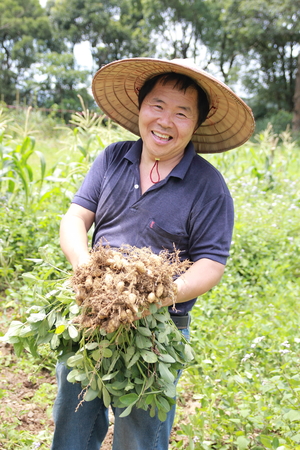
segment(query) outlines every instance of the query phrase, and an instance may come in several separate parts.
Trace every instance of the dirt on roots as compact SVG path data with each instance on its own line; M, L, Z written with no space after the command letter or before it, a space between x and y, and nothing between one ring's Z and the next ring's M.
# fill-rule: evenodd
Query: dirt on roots
M84 328L94 329L98 327L109 333L113 332L121 325L130 325L147 311L152 303L160 307L163 300L167 298L175 304L177 289L174 278L185 272L190 263L186 261L180 261L178 252L170 253L165 251L157 255L147 248L140 249L128 246L117 249L113 249L108 246L99 245L92 253L88 263L77 268L71 280L72 286L76 294L76 302L81 305L82 313L75 319Z

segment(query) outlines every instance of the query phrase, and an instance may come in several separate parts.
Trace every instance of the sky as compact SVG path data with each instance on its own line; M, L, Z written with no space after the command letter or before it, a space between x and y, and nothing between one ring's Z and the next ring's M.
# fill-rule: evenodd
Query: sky
M92 70L94 65L90 49L91 47L89 41L84 41L78 44L75 44L74 51L74 56L77 64L81 69L85 69Z

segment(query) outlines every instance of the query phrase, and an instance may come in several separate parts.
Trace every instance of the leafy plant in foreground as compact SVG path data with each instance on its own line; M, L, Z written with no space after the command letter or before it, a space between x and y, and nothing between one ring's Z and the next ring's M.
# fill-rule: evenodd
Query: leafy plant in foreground
M166 308L159 309L153 304L150 309L152 314L135 322L134 328L121 325L114 333L107 333L101 329L87 330L80 329L74 318L80 313L80 309L75 301L73 291L67 285L59 285L44 297L38 295L41 306L32 306L29 310L26 322L13 321L3 340L14 345L17 356L25 349L38 357L38 346L47 344L57 352L60 361L64 362L72 369L68 376L69 382L81 382L83 389L83 401L89 401L100 395L107 407L112 402L114 406L125 408L122 415L128 415L134 405L138 408L149 409L152 416L157 409L160 420L165 420L167 413L174 403L175 389L174 383L180 369L193 358L191 348L171 320Z

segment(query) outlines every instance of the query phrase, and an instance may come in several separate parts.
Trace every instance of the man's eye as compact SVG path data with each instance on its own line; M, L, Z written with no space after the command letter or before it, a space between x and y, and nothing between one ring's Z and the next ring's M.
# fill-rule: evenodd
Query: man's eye
M181 113L177 113L177 115L183 118L186 118L187 116L185 114Z

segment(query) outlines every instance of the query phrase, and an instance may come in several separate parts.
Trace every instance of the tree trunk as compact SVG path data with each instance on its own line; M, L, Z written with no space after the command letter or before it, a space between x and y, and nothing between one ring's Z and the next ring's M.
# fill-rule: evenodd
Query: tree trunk
M295 85L294 99L293 97L294 102L293 117L292 124L292 128L293 132L299 132L300 130L300 54L299 52L298 61L298 66Z

